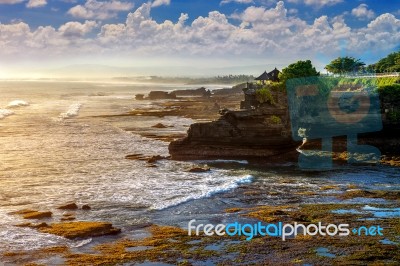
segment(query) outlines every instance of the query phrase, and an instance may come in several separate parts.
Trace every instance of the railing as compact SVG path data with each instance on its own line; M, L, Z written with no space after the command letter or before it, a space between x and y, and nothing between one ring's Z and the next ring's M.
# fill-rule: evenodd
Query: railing
M339 75L341 74L323 74L322 76L342 77L349 78L364 78L383 77L400 77L400 72L392 72L390 73L361 73L345 74Z

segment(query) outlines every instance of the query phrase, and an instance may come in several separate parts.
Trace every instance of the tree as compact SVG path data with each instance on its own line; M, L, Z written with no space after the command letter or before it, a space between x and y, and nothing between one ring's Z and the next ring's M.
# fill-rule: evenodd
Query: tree
M343 74L353 72L357 72L365 66L365 63L360 61L360 59L354 59L356 58L345 56L347 57L339 57L330 62L325 68L328 71L335 74Z
M380 60L375 64L370 65L369 68L379 73L386 72L396 72L400 71L400 51L398 51L390 54L384 58Z
M307 61L299 61L295 63L291 64L287 67L283 69L279 76L280 81L284 84L285 84L287 80L295 78L297 78L315 76L319 76L320 73L316 71L315 66L314 68L310 60L305 60Z

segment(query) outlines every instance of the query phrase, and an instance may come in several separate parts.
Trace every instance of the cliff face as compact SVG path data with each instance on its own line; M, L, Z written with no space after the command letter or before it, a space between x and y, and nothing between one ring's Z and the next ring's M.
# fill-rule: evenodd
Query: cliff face
M171 142L169 149L171 155L173 159L212 159L217 158L221 159L246 158L264 158L277 159L282 156L289 160L297 155L295 149L299 144L292 140L286 99L285 95L275 95L276 103L272 105L267 104L255 110L228 111L216 121L207 123L198 123L191 125L186 138Z

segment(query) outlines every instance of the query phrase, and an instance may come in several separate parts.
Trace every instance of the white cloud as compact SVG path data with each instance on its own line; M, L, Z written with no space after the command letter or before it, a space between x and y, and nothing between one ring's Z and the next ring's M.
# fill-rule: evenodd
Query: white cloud
M371 19L373 19L375 16L375 14L373 10L368 9L368 5L366 4L360 4L359 6L353 9L352 10L351 14L356 17L362 20Z
M152 7L156 7L164 5L170 5L171 0L156 0L152 3Z
M96 27L99 25L94 21L85 21L84 23L74 22L68 22L63 25L59 27L58 31L62 36L69 37L82 37L90 32Z
M133 3L114 0L107 1L87 0L84 5L78 5L71 8L67 13L72 16L77 18L88 19L98 19L102 20L111 18L116 17L118 12L124 11L128 11L132 9L134 5Z
M226 15L217 11L212 11L206 16L197 17L189 24L187 14L182 14L177 21L157 22L151 18L152 3L146 3L127 15L125 23L112 23L101 25L91 20L83 22L68 22L56 29L50 25L31 29L27 23L0 24L0 57L5 61L20 58L66 58L88 56L95 58L107 57L111 58L120 57L124 59L141 57L150 60L155 57L207 58L211 61L217 58L230 59L232 63L253 58L255 60L266 59L285 64L293 62L294 60L311 58L317 54L322 54L329 58L340 55L345 40L348 44L348 53L355 56L366 51L383 53L392 49L400 44L400 20L390 13L380 15L364 27L351 29L345 22L342 16L331 18L327 16L318 17L311 23L290 14L281 0L272 8L250 6L242 12L234 14L231 18L236 19L235 23L231 23Z
M220 3L221 5L226 4L232 3L233 2L241 4L250 4L255 2L252 0L222 0Z
M42 7L47 5L47 1L45 0L29 0L29 1L26 5L27 8L35 8Z

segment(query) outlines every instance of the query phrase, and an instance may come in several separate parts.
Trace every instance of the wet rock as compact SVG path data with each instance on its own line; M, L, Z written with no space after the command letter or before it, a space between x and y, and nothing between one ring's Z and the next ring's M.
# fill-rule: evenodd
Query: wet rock
M167 126L163 125L165 124L159 123L151 127L154 128L159 128L160 129L167 128Z
M66 210L74 210L78 209L78 205L77 207L76 203L70 203L63 205L57 208L57 209Z
M176 94L175 96L174 92L169 93L164 91L151 91L149 94L148 99L153 100L171 99L176 99Z
M47 211L43 212L36 211L32 211L24 214L21 216L25 219L39 219L48 218L52 216L52 212Z
M82 210L91 210L91 207L90 206L86 204L87 205L82 205L81 209L82 207Z
M28 223L24 223L16 225L14 226L21 227L27 227L37 229L41 228L48 227L48 224L44 222L36 224Z
M144 94L136 94L135 97L136 100L144 100Z
M201 173L208 172L212 169L208 168L195 167L191 169L190 168L189 172L194 173Z
M77 219L73 216L65 216L60 219L62 221L71 221Z
M125 156L125 159L132 160L146 160L146 156L145 156L142 154L131 154L133 155L129 155Z
M160 160L165 159L165 157L158 155L150 157L147 161L147 163L152 164L153 164Z
M113 235L117 234L121 232L121 230L113 227L111 223L103 222L96 222L80 221L75 222L68 222L54 223L46 227L40 228L41 232L52 234L64 237L70 239L82 238L95 237L109 235Z

